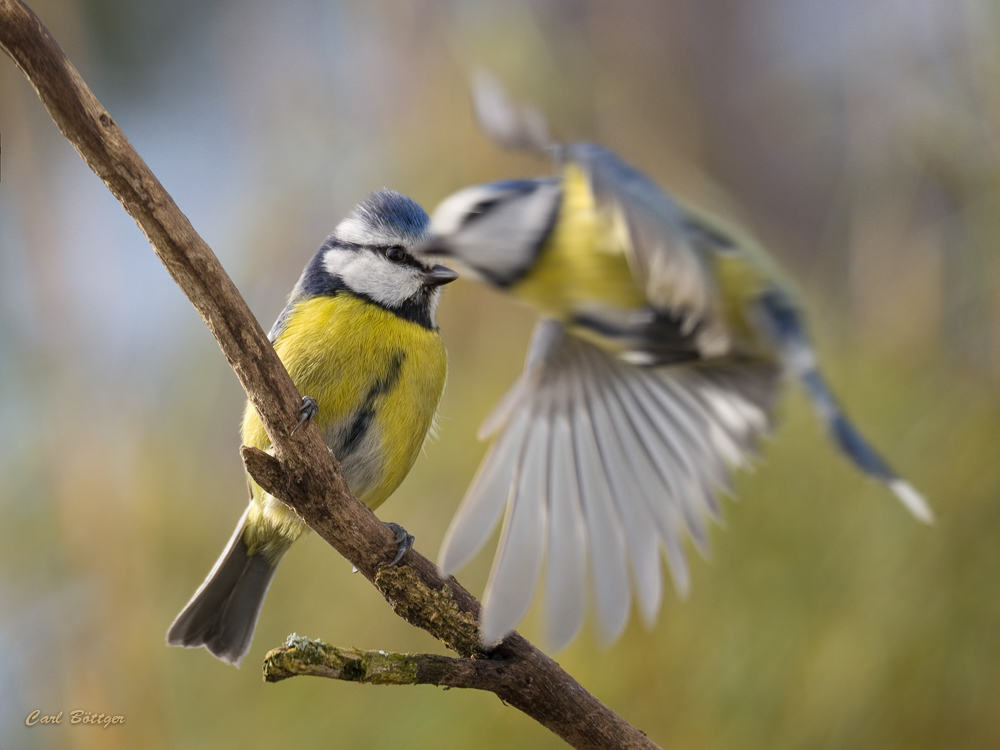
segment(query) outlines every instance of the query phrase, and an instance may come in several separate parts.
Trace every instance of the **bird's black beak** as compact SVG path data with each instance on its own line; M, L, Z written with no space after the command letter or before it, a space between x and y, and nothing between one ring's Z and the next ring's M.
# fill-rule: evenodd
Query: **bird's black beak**
M428 285L435 287L441 286L450 283L459 278L459 274L451 269L441 265L436 265L424 274Z

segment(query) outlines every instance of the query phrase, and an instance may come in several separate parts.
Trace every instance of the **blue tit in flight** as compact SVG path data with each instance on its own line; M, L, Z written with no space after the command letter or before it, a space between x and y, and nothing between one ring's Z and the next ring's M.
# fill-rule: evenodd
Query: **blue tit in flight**
M522 374L481 428L480 438L496 437L449 528L438 561L445 575L463 566L483 547L503 514L502 532L483 601L482 634L487 644L510 632L526 614L539 581L544 577L544 621L548 642L557 649L571 642L584 620L588 578L592 584L600 636L609 643L625 628L632 603L631 568L640 612L648 626L655 621L662 599L660 551L664 549L676 589L683 597L690 585L682 543L685 532L703 553L707 546L706 517L718 519L718 490L727 490L730 471L749 464L758 439L769 431L780 383L789 376L801 382L837 445L860 470L885 484L918 519L930 523L933 515L921 495L890 468L848 420L820 372L798 301L778 268L754 241L704 213L679 204L641 173L598 145L551 145L536 111L514 107L488 79L476 86L477 113L485 130L504 145L554 153L560 170L556 177L503 181L466 188L446 198L432 214L429 238L417 255L454 261L458 269L532 307L540 316Z
M413 256L412 248L424 239L428 218L420 206L404 195L384 189L371 195L340 222L306 267L268 337L306 403L331 452L339 459L345 480L356 497L374 509L390 496L409 472L431 428L446 379L446 351L434 316L442 287L458 276L445 266L425 264ZM168 645L191 647L204 646L223 662L239 666L250 646L263 601L280 559L307 528L295 513L248 478L250 503L223 553L209 575L167 632ZM255 409L247 402L241 432L243 444L267 450L271 445Z

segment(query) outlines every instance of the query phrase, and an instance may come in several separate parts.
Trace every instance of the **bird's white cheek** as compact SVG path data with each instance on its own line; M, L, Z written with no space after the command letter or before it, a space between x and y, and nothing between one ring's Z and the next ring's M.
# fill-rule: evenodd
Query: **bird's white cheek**
M390 306L399 306L419 293L421 284L417 274L410 275L397 272L391 275L374 275L350 284L351 287L368 296L379 303Z
M324 259L325 269L332 275L339 276L352 291L366 296L380 304L392 307L399 306L420 292L422 283L421 273L416 269L397 265L378 255L335 247L329 250Z
M389 306L398 306L420 292L421 282L418 271L395 265L384 259L371 255L364 255L357 258L340 273L349 288L372 299L378 303Z

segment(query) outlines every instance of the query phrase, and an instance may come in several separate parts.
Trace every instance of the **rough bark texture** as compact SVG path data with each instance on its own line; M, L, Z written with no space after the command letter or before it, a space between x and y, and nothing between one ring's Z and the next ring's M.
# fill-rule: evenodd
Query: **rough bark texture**
M347 681L384 685L408 685L425 684L449 687L474 688L491 691L498 680L496 673L503 667L487 659L456 658L433 654L405 654L338 647L292 634L283 647L271 650L265 657L264 672L266 682L277 682L290 677L304 675L327 677Z
M31 10L16 0L0 0L0 45L24 73L63 134L137 222L165 267L192 303L215 338L259 414L274 447L275 457L249 448L242 449L247 469L261 485L291 505L307 524L358 568L380 591L398 615L433 634L461 656L460 660L430 655L396 659L396 670L383 663L382 674L405 675L416 669L413 681L487 690L531 716L576 748L652 748L657 746L586 691L548 657L515 632L491 649L481 645L478 625L479 603L452 578L441 579L435 565L412 549L395 569L381 567L395 552L392 533L349 490L315 426L293 432L301 399L261 328L219 262L80 77L53 38ZM341 653L341 668L327 668L327 676L357 680L364 655L345 660ZM286 673L317 673L286 668Z

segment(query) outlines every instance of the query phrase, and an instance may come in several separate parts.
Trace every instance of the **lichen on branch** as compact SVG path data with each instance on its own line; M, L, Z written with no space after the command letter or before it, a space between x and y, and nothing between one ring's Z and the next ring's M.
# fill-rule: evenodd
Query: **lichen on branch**
M276 682L294 676L318 676L347 681L386 685L418 684L418 658L411 655L333 646L322 642L293 634L288 637L284 646L272 650L265 655L263 670L265 682Z

